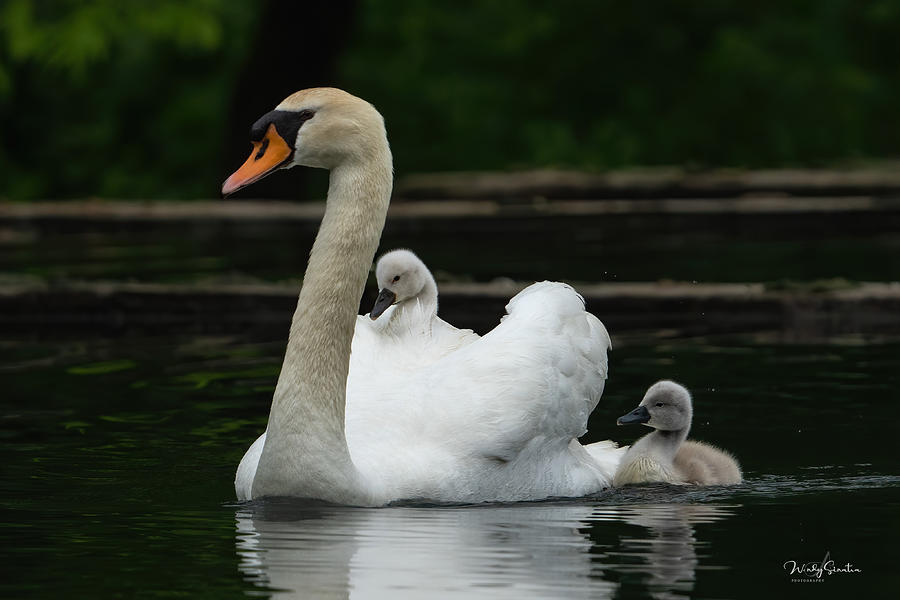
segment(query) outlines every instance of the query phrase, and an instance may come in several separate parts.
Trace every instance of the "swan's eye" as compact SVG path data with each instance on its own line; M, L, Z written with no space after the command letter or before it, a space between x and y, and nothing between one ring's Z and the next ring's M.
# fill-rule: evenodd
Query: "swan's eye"
M393 277L392 282L395 283L399 281L400 279L400 275L397 275Z
M315 114L315 112L311 110L303 110L298 113L297 118L301 123L306 121L312 118Z
M270 141L268 137L265 137L262 142L258 151L253 160L259 160L265 153L269 145Z
M656 407L662 407L666 405L662 402L658 402L657 404L656 402Z

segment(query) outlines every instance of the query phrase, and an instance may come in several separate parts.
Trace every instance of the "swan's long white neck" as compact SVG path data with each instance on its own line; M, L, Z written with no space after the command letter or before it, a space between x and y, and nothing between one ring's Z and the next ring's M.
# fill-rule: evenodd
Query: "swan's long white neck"
M349 454L344 431L345 395L351 345L359 304L385 221L392 185L392 165L390 152L385 138L384 146L363 162L340 165L331 171L326 212L313 246L292 324L282 369L275 392L269 419L267 438L253 485L253 496L278 495L305 496L345 503L365 503L367 494Z

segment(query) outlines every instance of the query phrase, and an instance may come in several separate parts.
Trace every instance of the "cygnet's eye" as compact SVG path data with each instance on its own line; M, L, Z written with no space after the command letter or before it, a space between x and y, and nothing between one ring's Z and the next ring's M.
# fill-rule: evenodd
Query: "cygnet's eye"
M392 282L395 283L399 281L400 279L400 275L397 275L393 277Z
M661 402L657 402L659 403L656 403L656 407L661 407L665 406L665 403Z

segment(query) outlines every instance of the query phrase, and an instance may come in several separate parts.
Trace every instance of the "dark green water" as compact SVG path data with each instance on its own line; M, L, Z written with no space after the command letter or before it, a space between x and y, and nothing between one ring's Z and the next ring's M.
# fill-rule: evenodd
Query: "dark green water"
M733 488L638 487L612 491L585 500L496 506L349 508L276 500L239 505L233 502L233 472L246 447L262 430L284 343L235 338L183 339L171 336L86 341L0 341L0 435L3 441L0 538L5 575L0 580L0 598L241 598L247 595L284 598L634 598L887 597L899 582L892 555L900 511L900 481L896 456L899 343L782 345L751 339L712 339L618 344L611 356L611 381L592 419L589 441L610 438L627 443L643 431L614 426L615 418L634 407L648 384L664 376L685 382L695 393L694 437L727 447L741 459L748 482ZM861 572L824 575L821 581L792 583L783 563L821 561L828 552L836 567L850 563Z
M815 213L811 214L671 215L618 215L497 218L389 219L383 236L380 253L398 247L413 247L440 279L473 279L480 282L503 276L521 280L618 281L655 281L661 279L708 282L780 281L842 278L854 281L894 281L900 271L900 214ZM97 222L49 221L0 222L0 273L46 279L131 280L155 282L277 280L301 278L318 221L269 221Z

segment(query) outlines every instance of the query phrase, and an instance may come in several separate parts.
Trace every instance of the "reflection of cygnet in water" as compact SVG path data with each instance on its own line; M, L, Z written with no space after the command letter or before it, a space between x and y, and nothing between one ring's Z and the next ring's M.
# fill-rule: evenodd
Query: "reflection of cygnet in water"
M710 547L708 542L698 541L695 531L695 525L715 523L732 515L732 508L705 504L652 504L612 507L603 511L605 517L646 528L648 535L631 535L622 537L621 553L628 558L629 568L647 575L643 583L647 586L646 595L657 600L667 600L682 599L690 596L694 588L697 568L714 568L721 565L710 564L710 553L703 554L702 547Z
M674 382L666 380L657 382L649 388L638 408L618 419L618 425L640 423L652 427L655 431L641 438L631 446L620 463L613 480L613 486L650 482L663 482L679 484L714 485L738 484L742 481L741 471L735 459L728 453L710 445L695 441L686 441L692 420L692 408L691 397L687 389Z

